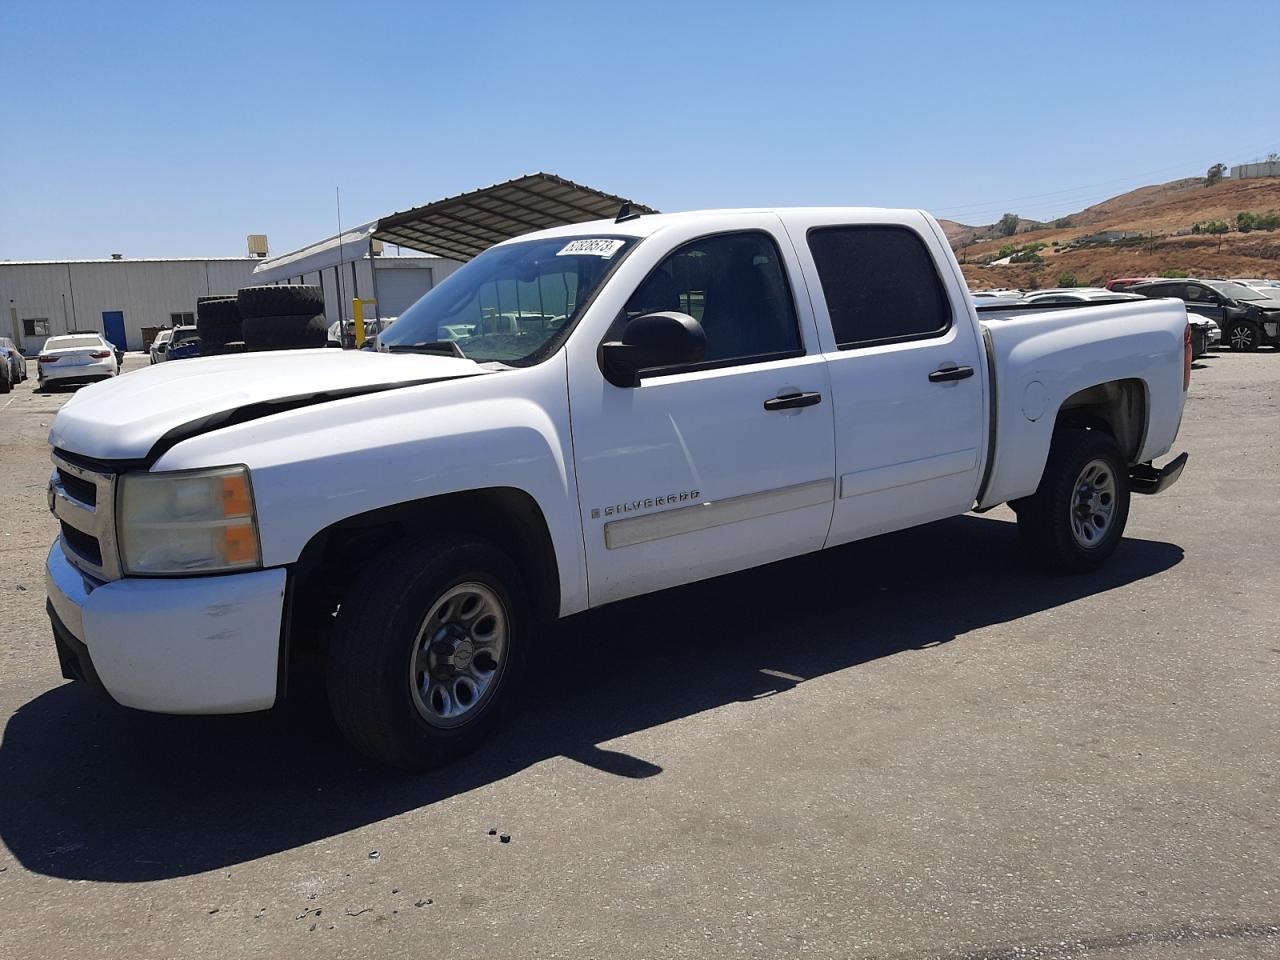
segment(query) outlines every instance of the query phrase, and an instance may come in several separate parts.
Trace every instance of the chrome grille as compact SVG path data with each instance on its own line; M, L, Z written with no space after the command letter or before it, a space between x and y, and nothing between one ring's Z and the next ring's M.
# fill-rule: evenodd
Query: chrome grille
M60 544L65 556L75 566L98 580L117 580L121 575L117 549L113 511L115 474L95 471L73 463L55 453L52 457L55 467L50 482L50 508L61 524Z

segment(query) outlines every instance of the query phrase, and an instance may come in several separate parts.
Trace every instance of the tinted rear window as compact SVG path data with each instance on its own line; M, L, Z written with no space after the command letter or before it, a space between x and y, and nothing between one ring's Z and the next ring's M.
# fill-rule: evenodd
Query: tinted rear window
M816 265L837 342L841 348L937 336L949 329L952 319L951 308L931 254L922 239L912 230L897 226L842 226L817 228L809 232L808 243Z
M51 350L75 348L91 348L103 346L103 341L95 336L67 336L50 338L44 345L44 350Z

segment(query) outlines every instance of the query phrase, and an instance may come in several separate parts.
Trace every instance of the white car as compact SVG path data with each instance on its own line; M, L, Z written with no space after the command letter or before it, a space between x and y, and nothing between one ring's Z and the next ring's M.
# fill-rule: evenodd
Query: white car
M149 351L151 364L162 362L166 359L167 350L172 338L174 332L172 328L167 328L159 331L150 346Z
M1181 474L1185 453L1158 467L1177 437L1191 374L1191 339L1182 302L1150 299L1039 310L1011 303L1009 318L980 320L941 226L919 210L813 208L668 214L576 224L519 236L480 254L426 294L381 335L380 352L315 349L212 357L145 369L71 399L51 423L54 468L47 494L61 531L45 561L49 609L62 669L129 707L167 713L234 713L268 709L287 693L292 665L314 662L327 671L330 706L344 735L376 762L415 770L436 765L477 745L510 702L530 659L565 655L534 638L541 624L604 604L1011 502L1028 556L1052 570L1081 573L1102 566L1122 538L1133 493L1158 494ZM941 534L936 548L973 563L972 547ZM508 294L521 314L519 330L484 322L505 312ZM445 330L472 331L442 344Z
M114 348L101 336L92 332L48 337L37 359L38 389L44 389L52 385L79 385L109 379L116 376L119 370Z

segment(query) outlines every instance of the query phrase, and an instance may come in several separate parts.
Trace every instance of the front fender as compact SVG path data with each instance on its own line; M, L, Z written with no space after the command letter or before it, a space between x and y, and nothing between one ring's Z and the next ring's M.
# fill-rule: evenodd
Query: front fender
M559 570L562 613L576 612L586 606L586 572L570 443L565 360L563 352L537 366L389 391L307 407L197 436L170 449L152 469L164 470L242 462L250 467L265 567L293 564L314 534L344 519L394 505L442 495L496 487L509 487L525 492L537 502L547 522Z

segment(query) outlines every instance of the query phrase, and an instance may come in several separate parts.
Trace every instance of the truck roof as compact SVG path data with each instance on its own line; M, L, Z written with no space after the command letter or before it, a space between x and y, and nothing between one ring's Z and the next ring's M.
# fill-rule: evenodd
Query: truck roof
M774 207L707 209L672 213L644 214L622 222L606 219L569 224L525 234L503 241L500 245L522 242L530 239L563 236L580 237L587 234L634 237L640 238L648 236L667 226L701 218L709 219L735 215L780 214L811 213L828 217L835 212L846 213L854 222L880 216L889 223L920 215L921 210L903 208L851 207Z

